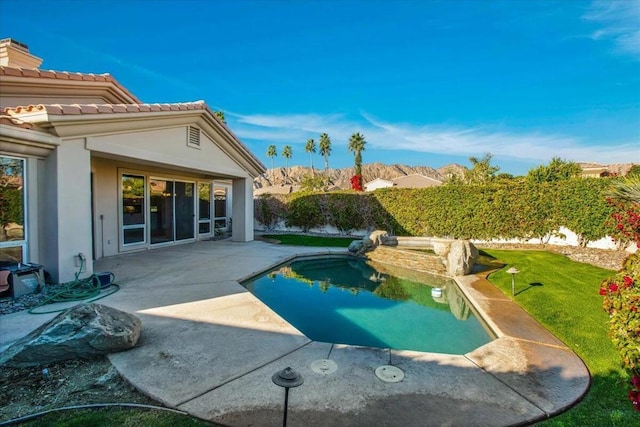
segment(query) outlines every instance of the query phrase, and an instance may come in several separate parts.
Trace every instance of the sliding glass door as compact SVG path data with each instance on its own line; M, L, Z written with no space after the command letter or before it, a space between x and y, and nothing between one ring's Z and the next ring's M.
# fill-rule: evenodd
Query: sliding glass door
M133 174L122 174L121 179L121 199L122 209L121 226L122 246L129 246L145 244L158 244L195 239L196 225L201 218L196 218L196 203L198 203L200 216L206 216L206 207L201 205L207 202L197 195L195 182L184 181Z
M194 188L195 184L192 182L185 182L177 181L174 183L175 189L175 202L174 206L175 214L176 240L180 240L193 239L195 236L195 205Z
M174 182L160 179L150 179L150 232L151 244L170 242L174 240L174 217L173 213L174 197Z
M193 239L195 235L195 199L194 195L195 183L191 182L176 181L154 178L150 181L150 228L151 244L163 243L182 240Z

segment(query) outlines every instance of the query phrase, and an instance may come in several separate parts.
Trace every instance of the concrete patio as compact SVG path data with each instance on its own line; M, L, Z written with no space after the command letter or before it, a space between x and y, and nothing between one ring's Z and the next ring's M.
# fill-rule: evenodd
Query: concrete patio
M580 399L589 386L589 372L581 360L563 343L548 332L483 277L472 275L456 279L461 288L499 338L465 355L450 355L358 347L311 341L243 288L238 282L298 255L345 253L342 249L283 246L260 242L203 241L101 259L95 263L96 271L113 271L121 290L97 302L136 314L143 322L143 332L137 348L110 356L110 360L120 373L139 390L170 407L184 410L197 417L232 426L276 426L282 424L283 390L272 383L272 374L290 365L304 376L304 384L290 391L288 425L293 426L463 426L500 426L525 424L546 418L567 408ZM20 312L0 317L0 350L54 316ZM393 365L405 372L404 380L394 383L382 382L373 372L382 365ZM339 367L333 374L317 374L311 368L311 363L320 359L331 359Z

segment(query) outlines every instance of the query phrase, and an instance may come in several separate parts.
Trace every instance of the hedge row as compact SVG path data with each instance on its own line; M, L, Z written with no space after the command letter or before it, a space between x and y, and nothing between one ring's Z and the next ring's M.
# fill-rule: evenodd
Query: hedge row
M572 179L555 183L533 184L515 180L485 185L448 185L424 189L383 189L368 193L347 192L327 193L298 193L282 196L262 195L255 203L255 218L267 228L271 228L283 220L287 226L299 227L304 230L331 225L343 232L366 229L382 229L399 236L433 236L466 239L485 239L500 238L511 239L547 238L562 225L577 233L582 245L612 234L607 222L614 210L606 201L605 194L612 184L610 179Z

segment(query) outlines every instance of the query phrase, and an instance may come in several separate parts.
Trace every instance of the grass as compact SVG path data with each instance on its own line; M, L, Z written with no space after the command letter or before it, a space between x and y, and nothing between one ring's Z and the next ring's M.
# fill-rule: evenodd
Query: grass
M348 247L350 243L357 239L353 238L337 237L315 236L310 236L294 234L278 234L274 235L264 235L263 237L267 239L279 241L281 244L290 245L321 247Z
M210 427L219 425L188 416L157 410L131 409L126 408L109 408L105 409L91 409L73 410L54 412L22 424L26 427L84 427L89 426L112 427L145 427L149 426L160 427Z
M575 262L559 254L543 251L513 250L484 250L483 255L490 257L490 262L503 263L505 267L489 276L489 280L507 295L511 296L511 275L505 271L514 265L521 272L515 276L516 290L514 300L536 319L580 356L587 366L592 376L591 387L581 402L569 410L538 425L552 426L640 426L640 418L627 398L629 380L621 367L619 355L608 337L608 316L602 309L602 298L598 293L601 280L613 276L615 272L586 264Z

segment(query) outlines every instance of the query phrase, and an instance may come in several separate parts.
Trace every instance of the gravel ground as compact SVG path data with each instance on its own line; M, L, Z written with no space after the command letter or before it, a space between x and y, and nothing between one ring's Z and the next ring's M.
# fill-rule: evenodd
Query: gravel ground
M159 403L142 394L124 380L106 358L89 360L72 360L31 368L11 368L3 367L0 371L0 422L6 421L46 410L68 406L101 403L134 403L161 406ZM48 373L43 373L43 369L47 369Z

